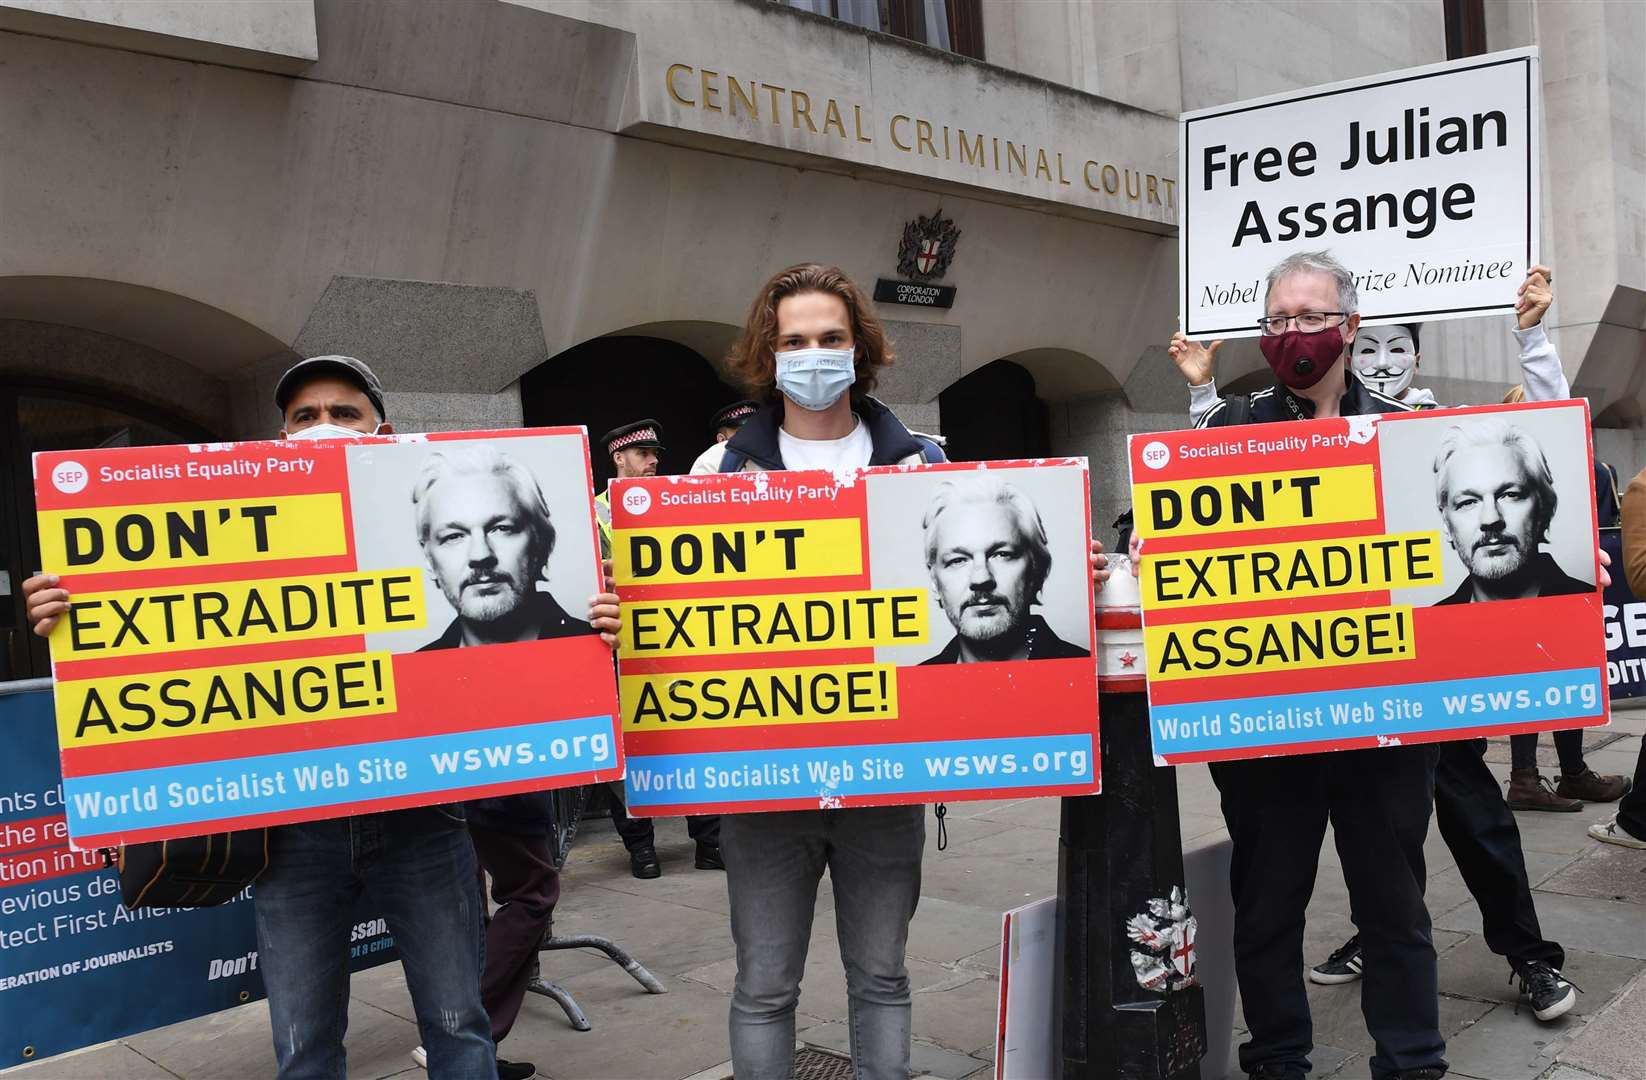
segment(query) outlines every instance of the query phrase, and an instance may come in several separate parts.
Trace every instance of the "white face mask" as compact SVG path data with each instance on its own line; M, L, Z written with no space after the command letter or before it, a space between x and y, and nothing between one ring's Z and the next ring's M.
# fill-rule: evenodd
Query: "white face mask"
M806 348L775 353L776 369L775 380L778 391L801 407L811 411L825 411L841 398L855 382L855 348L840 349Z
M293 433L286 433L285 438L291 440L346 439L357 440L370 435L376 435L382 426L381 422L370 432L363 432L333 424L326 423L314 425Z
M1356 374L1373 389L1387 396L1398 397L1411 386L1417 369L1418 353L1410 329L1402 324L1371 327L1360 327L1351 346L1351 364Z

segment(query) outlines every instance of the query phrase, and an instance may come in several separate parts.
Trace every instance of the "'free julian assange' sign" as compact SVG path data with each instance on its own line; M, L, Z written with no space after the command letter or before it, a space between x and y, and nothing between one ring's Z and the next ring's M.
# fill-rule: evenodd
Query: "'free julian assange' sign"
M1305 753L1599 725L1608 722L1607 659L1600 591L1587 405L1582 400L1350 417L1275 425L1216 428L1132 436L1130 448L1133 501L1145 547L1140 572L1154 754L1167 764Z
M71 606L50 637L67 828L76 845L90 847L326 818L616 779L622 772L610 651L583 616L600 585L586 436L579 428L51 452L34 455L42 564L71 590Z
M1097 793L1099 789L1088 473L1083 458L1051 461L677 476L615 481L613 489L614 575L623 602L619 660L628 806L637 817Z
M1540 76L1536 49L1520 49L1317 87L1183 114L1180 125L1180 325L1190 338L1255 336L1262 311L1264 274L1283 257L1299 251L1329 249L1356 277L1361 315L1369 324L1429 320L1512 312L1523 273L1538 261Z

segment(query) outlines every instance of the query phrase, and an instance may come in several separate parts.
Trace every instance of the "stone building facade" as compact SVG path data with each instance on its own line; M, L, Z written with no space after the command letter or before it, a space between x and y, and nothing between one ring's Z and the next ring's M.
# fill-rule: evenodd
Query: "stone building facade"
M242 0L236 3L0 0L0 497L29 508L27 451L68 445L262 436L273 431L272 381L298 355L346 351L375 366L401 431L582 422L595 433L641 415L661 418L671 438L665 467L681 471L709 440L708 414L736 393L720 381L722 359L755 288L771 271L801 260L836 262L865 285L895 277L905 225L940 210L961 232L940 284L955 289L952 308L881 303L899 358L880 393L913 427L946 434L957 457L1088 454L1100 528L1125 506L1124 437L1184 423L1187 395L1163 348L1175 325L1177 114L1255 95L1441 60L1452 50L1542 46L1546 129L1544 248L1559 272L1552 326L1570 377L1598 416L1597 446L1626 471L1646 463L1646 137L1646 7L1452 0L1137 2L1130 0L716 0L694 3L617 0ZM1516 371L1504 320L1439 323L1425 337L1424 379L1445 401L1495 401ZM21 639L14 586L37 558L26 512L2 527L1 678L39 672L40 656ZM1219 355L1226 388L1264 377L1256 347L1241 341Z

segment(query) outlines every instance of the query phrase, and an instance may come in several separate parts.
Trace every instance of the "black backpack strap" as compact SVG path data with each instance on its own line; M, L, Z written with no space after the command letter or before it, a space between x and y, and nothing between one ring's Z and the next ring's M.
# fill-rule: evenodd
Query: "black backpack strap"
M1250 424L1252 412L1250 396L1246 394L1226 395L1223 399L1226 407L1224 423L1220 426L1238 426Z

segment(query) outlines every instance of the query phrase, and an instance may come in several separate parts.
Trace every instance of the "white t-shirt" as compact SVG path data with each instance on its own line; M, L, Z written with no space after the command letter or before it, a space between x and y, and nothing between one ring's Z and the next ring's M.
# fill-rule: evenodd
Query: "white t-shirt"
M868 466L873 453L873 442L861 418L854 413L854 428L846 437L829 440L811 440L798 438L780 428L778 433L779 451L785 468L791 470L818 469L836 471Z

